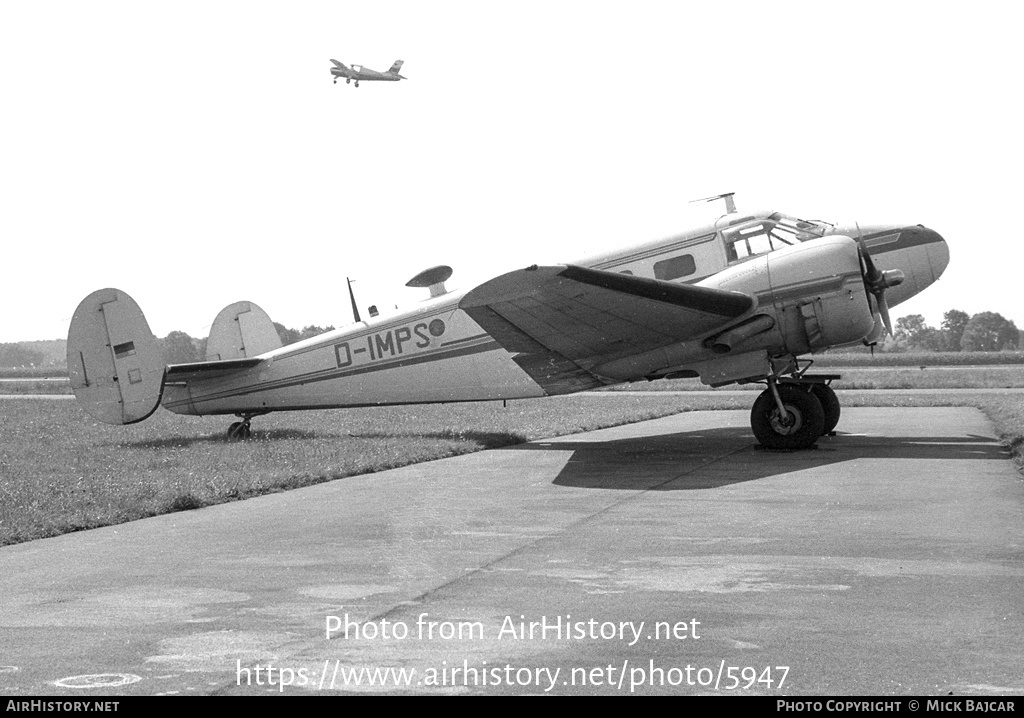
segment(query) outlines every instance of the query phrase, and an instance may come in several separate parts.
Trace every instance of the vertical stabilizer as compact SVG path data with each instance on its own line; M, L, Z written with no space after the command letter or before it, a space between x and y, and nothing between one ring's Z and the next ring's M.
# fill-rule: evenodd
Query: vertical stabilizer
M109 424L128 424L141 421L151 415L159 404L162 393L165 364L155 339L140 308L130 296L120 290L109 288L93 292L81 302L73 315L67 342L67 360L70 384L79 404L94 418Z
M211 361L250 358L280 348L282 343L272 321L265 311L253 302L241 301L225 307L216 317L211 327L206 350L206 360Z

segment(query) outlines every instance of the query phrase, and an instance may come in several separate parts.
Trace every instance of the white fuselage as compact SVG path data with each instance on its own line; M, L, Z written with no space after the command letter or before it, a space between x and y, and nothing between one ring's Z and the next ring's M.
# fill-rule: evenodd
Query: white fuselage
M186 386L165 386L163 406L179 413L198 414L393 404L467 401L544 396L543 390L512 361L512 357L457 306L463 291L428 300L412 310L394 316L355 324L262 355L267 361L242 374L224 378L188 382Z
M353 65L347 70L335 67L330 70L335 77L342 77L349 79L360 81L397 81L401 79L396 73L379 72L359 65Z
M399 314L359 323L263 354L259 366L224 377L166 384L162 402L167 409L184 414L238 414L297 409L490 400L539 397L546 393L514 360L512 355L457 306L465 291L438 296ZM721 231L736 224L738 215L728 215L713 226L576 263L590 268L663 279L666 271L687 273L666 281L693 283L761 295L772 291L767 264L753 256L730 260ZM907 274L907 282L890 290L890 306L905 300L937 279L948 262L948 249L939 235L923 228L892 226L861 229L877 265L882 269L899 268ZM677 351L675 357L684 364L720 361L712 351L694 343L694 350ZM632 376L628 364L607 376L609 383L640 378L652 372L652 366L638 367ZM862 289L859 278L850 279L849 266L836 275L839 287L845 283L847 295ZM851 229L832 229L827 234L852 235ZM821 291L810 284L806 292Z

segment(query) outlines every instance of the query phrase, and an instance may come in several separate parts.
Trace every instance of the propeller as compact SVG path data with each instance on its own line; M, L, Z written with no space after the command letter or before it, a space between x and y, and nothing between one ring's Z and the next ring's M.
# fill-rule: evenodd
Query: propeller
M874 297L878 313L882 320L888 335L893 336L893 331L888 306L885 300L885 289L900 285L905 279L905 275L902 271L897 269L883 271L878 269L874 263L863 239L859 224L857 224L857 238L862 264L862 274L866 290L870 296Z

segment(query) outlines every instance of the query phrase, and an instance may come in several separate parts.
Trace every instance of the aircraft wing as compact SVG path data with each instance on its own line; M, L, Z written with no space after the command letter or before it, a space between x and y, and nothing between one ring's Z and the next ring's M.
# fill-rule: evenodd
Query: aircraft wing
M570 393L611 383L587 370L599 364L713 334L756 309L756 298L742 293L670 282L568 265L530 268L505 274L476 287L464 296L459 305L506 350L517 355L514 360L550 394Z
M342 70L347 71L351 70L345 64L333 59L329 60L334 64L334 66Z

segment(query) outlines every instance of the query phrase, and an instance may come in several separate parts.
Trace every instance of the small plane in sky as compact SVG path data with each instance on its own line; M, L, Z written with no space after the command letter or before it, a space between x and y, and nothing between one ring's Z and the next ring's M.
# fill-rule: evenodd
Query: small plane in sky
M334 84L340 78L345 78L347 84L355 81L355 86L359 87L359 81L398 81L406 78L399 74L403 64L403 60L396 60L386 73L373 70L361 65L354 64L350 67L336 60L331 59L333 66L330 70L334 78Z
M384 405L514 399L567 394L628 382L690 377L713 387L757 382L766 386L751 409L751 428L764 447L787 450L807 448L834 429L840 418L840 402L829 384L839 376L811 373L808 355L844 345L873 345L892 329L888 308L909 299L937 280L950 262L947 244L938 233L919 224L835 225L772 211L737 212L731 195L723 195L727 210L717 221L664 239L642 243L573 263L530 267L509 272L465 292L448 292L444 285L453 272L448 266L430 267L406 285L430 289L430 298L412 308L389 316L378 316L284 347L267 313L249 301L235 302L219 312L211 327L205 362L166 365L141 310L132 298L118 289L97 290L83 300L73 315L67 345L70 383L78 401L91 416L110 424L129 424L148 418L160 405L182 415L237 415L227 432L230 439L248 438L252 418L275 411Z

